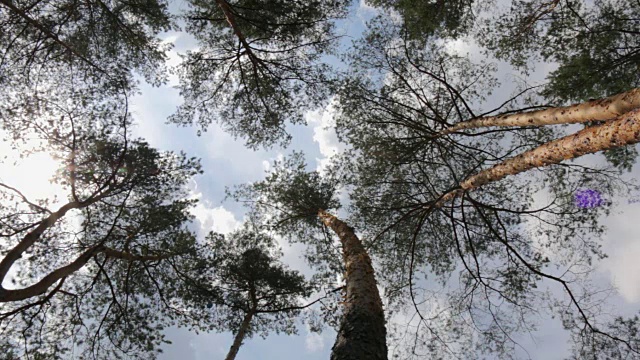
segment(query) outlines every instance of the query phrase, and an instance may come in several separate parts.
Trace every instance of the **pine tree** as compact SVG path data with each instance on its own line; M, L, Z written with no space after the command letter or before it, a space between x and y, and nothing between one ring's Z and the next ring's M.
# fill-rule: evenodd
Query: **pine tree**
M336 274L331 269L344 269L345 288L342 314L336 341L332 349L331 360L363 359L387 359L385 317L381 299L377 287L372 262L364 245L350 226L328 211L339 208L339 204L335 198L337 182L329 176L323 177L316 172L308 172L301 153L294 153L292 156L274 164L274 170L262 181L249 185L241 186L230 195L236 199L251 203L253 211L262 216L273 216L274 229L292 240L308 244L316 250L307 256L311 264L329 263L329 276ZM331 240L324 237L324 226L337 235L342 249L342 261L332 248Z
M130 120L126 115L114 120L108 111L84 123L80 113L68 113L55 123L39 128L34 120L35 135L45 140L44 146L62 165L54 180L68 193L61 206L52 209L48 199L28 199L20 189L24 184L0 183L2 201L0 231L0 280L12 286L0 288L0 318L1 346L11 349L18 356L56 358L65 356L78 345L83 356L99 358L146 357L157 352L160 345L166 342L159 330L177 322L207 329L206 317L191 317L180 311L173 299L173 284L178 277L174 266L197 254L194 234L186 228L191 216L188 211L195 201L187 199L185 182L201 170L198 161L181 154L159 152L140 139L129 139Z
M198 258L184 269L182 282L184 287L183 293L191 306L200 307L205 303L212 313L212 320L218 331L233 331L235 335L233 343L226 357L227 360L234 360L245 338L258 334L265 336L272 332L283 332L290 335L297 333L296 318L306 306L301 303L301 299L309 297L313 288L300 273L289 269L277 259L281 256L273 238L252 228L252 224L247 223L244 227L226 236L211 232L206 238Z
M318 0L299 2L279 0L244 0L232 1L222 0L210 2L195 0L189 2L190 10L183 19L187 22L187 31L195 36L199 43L199 49L186 55L179 70L181 81L180 89L185 102L169 120L179 124L197 124L204 130L213 122L217 122L234 136L245 138L248 147L286 143L290 138L285 128L287 123L297 124L304 123L304 113L325 98L327 92L328 66L321 62L321 57L331 50L336 38L333 21L344 16L349 2L345 0L327 2Z
M563 101L581 101L608 96L640 86L638 71L640 44L638 38L638 16L640 12L640 6L636 1L622 0L613 0L590 2L578 0L563 1L559 0L541 1L514 1L506 14L497 14L486 22L477 38L495 55L525 69L531 66L534 59L542 59L548 62L557 62L560 66L548 75L549 82L544 91L546 96Z
M598 237L604 232L597 217L608 212L607 206L585 210L574 204L574 193L581 188L596 189L609 196L615 194L617 186L624 186L613 170L598 170L563 162L587 154L637 143L638 110L634 98L635 90L609 98L563 108L532 106L535 112L513 109L518 104L507 100L504 115L486 116L502 108L483 113L477 109L494 83L488 66L473 63L467 58L447 52L437 37L422 43L402 37L404 29L379 19L374 22L366 36L356 44L350 55L351 70L338 94L337 119L339 136L353 147L339 166L352 188L354 224L366 230L372 245L369 250L380 265L379 274L392 310L413 307L416 321L406 327L429 329L415 334L415 340L404 356L411 357L427 351L434 356L472 356L479 351L509 353L512 349L511 333L532 329L530 317L545 299L536 289L538 283L555 283L572 300L556 310L569 320L563 323L573 333L577 350L589 343L597 343L627 357L639 353L631 319L622 319L601 325L598 312L589 311L581 298L597 290L569 285L580 276L570 272L558 277L557 272L564 259L570 258L588 268L592 260L603 257ZM424 313L424 304L438 297L423 289L422 276L437 276L443 283L448 312L456 313L455 317L437 316L439 323ZM554 199L545 208L531 209L532 194L546 187ZM585 122L586 129L567 136L558 129L541 125L569 122ZM482 324L485 329L470 339L460 335L474 330L467 327L468 322ZM460 269L460 291L450 290L449 275ZM532 220L543 221L544 226L532 229L527 225ZM562 256L551 259L545 247Z

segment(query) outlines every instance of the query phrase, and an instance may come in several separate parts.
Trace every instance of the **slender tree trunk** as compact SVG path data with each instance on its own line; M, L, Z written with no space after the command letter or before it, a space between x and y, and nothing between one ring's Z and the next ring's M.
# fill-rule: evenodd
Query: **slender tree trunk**
M252 319L254 315L254 310L248 312L245 316L241 325L234 339L234 341L225 359L226 360L234 360L242 344L242 342L250 325Z
M614 118L624 114L636 108L640 107L640 89L636 88L627 92L619 94L606 98L586 102L564 107L557 107L543 110L513 114L478 118L458 123L451 127L439 133L440 136L467 129L490 127L507 127L540 126L557 124L580 123L597 120L606 120Z
M602 124L586 128L576 133L550 142L505 161L468 178L460 184L460 189L449 192L438 201L437 206L468 190L472 190L491 182L497 181L507 176L517 174L535 168L544 166L579 157L586 154L593 153L632 144L640 142L640 107L627 113L615 119Z
M0 303L5 302L19 301L43 294L47 291L50 286L62 279L67 277L81 268L96 254L104 248L100 245L88 249L75 260L71 263L55 270L44 277L38 282L32 285L22 289L9 290L5 289L0 285Z
M68 277L80 269L96 254L103 253L107 256L128 261L159 261L176 255L175 254L159 255L136 255L126 252L107 248L101 245L97 245L88 249L72 262L49 273L36 283L25 288L19 289L4 289L0 284L0 303L5 302L10 302L23 300L43 294L55 283L60 280Z
M322 222L338 235L342 244L343 258L346 269L346 297L344 303L344 313L336 341L332 349L331 360L387 360L386 331L384 313L380 296L377 287L371 260L361 242L349 226L331 214L323 210L319 210L318 215Z
M224 15L227 22L238 39L242 45L248 55L252 59L257 58L253 52L251 47L247 41L244 35L235 21L235 17L229 5L226 0L215 0L218 6L222 11Z
M36 242L45 231L51 227L60 219L65 216L67 212L73 209L79 209L89 206L105 197L105 194L104 194L82 202L76 201L65 204L55 212L51 213L48 217L44 219L32 230L24 236L22 240L9 251L0 262L0 284L1 284L12 265L21 257L24 252Z

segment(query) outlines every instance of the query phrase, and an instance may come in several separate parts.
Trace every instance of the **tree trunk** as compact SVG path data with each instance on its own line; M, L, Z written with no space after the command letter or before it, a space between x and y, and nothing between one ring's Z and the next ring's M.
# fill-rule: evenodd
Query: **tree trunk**
M44 277L37 283L22 289L9 290L5 289L0 285L0 303L18 301L28 299L28 298L40 295L46 292L50 286L62 279L67 277L80 269L95 255L103 249L102 244L88 249L73 262L63 267L56 269Z
M225 359L226 360L234 360L242 344L242 342L250 325L252 319L254 315L254 311L249 311L245 316L241 325L234 339L234 341Z
M248 55L252 60L257 58L253 52L251 47L247 41L244 35L236 23L234 14L226 0L215 0L218 6L222 11L230 27L242 45Z
M440 199L436 205L438 206L467 190L472 190L491 182L497 181L507 176L517 174L535 168L557 163L584 155L640 142L640 108L629 112L618 118L599 125L586 128L576 133L550 142L505 161L468 178L460 184L460 189L449 192Z
M24 236L22 240L9 251L0 262L0 284L1 284L12 265L20 258L24 252L36 242L45 231L51 227L60 219L65 216L67 212L73 209L77 209L84 208L91 205L105 197L106 193L81 202L77 201L68 203L63 206L43 220L32 230Z
M559 124L580 123L597 120L606 120L614 118L624 114L636 108L640 107L640 89L636 88L624 93L619 94L606 98L586 102L565 107L558 107L537 111L513 114L485 117L473 119L459 123L439 133L440 136L467 129L490 127L506 127L539 126Z
M373 267L369 256L360 241L349 226L324 210L319 210L318 215L322 222L336 233L339 237L342 245L343 257L346 269L345 277L346 283L346 296L344 302L344 313L336 341L332 349L331 360L387 360L386 331L384 313L380 296L376 284Z

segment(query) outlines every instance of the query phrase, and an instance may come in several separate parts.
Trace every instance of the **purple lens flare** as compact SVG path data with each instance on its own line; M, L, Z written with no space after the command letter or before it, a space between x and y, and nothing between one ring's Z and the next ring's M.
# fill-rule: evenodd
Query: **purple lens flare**
M601 206L605 204L606 202L602 197L601 193L596 190L590 189L582 189L575 192L575 203L577 207L584 208L593 208Z

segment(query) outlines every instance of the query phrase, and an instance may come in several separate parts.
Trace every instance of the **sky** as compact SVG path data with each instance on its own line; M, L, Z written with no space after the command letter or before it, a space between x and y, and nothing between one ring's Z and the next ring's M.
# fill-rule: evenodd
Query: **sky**
M193 212L196 218L196 226L201 236L211 231L227 233L239 227L243 220L245 209L231 201L224 201L224 188L262 179L272 160L296 150L304 152L311 167L322 169L330 157L344 149L330 127L333 123L331 106L307 113L308 126L289 126L293 141L287 149L276 148L255 151L245 148L242 139L235 139L214 124L200 136L196 136L196 128L167 124L166 120L182 102L177 89L172 87L178 83L174 76L168 85L155 88L142 83L141 93L132 100L132 112L137 123L133 133L146 139L153 146L162 150L183 151L202 160L204 174L194 178L189 185L192 196L200 200ZM640 216L640 202L632 204L629 200L640 195L630 194L629 199L615 199L612 214L605 221L608 229L603 238L604 250L610 256L598 264L594 277L599 283L615 286L619 292L611 296L611 306L627 316L640 308L640 237L635 224ZM246 339L237 356L238 360L261 359L328 359L336 333L328 329L321 334L310 333L305 327L300 327L298 336L270 335L264 339L257 337ZM224 358L233 340L230 333L197 334L183 329L171 328L166 331L167 338L174 343L164 347L161 359L195 360ZM48 183L42 173L55 172L56 163L45 154L38 154L14 164L5 163L0 169L0 180L10 184L24 184L27 196L46 197L60 193L60 189ZM531 359L560 359L567 355L567 336L558 320L540 319L540 330L532 335L524 335L519 338ZM487 101L486 108L490 108L508 98L514 88L513 80L520 75L506 64L497 62L502 84ZM187 34L174 32L164 34L164 39L175 47L169 52L171 66L180 62L178 54L195 47L195 42ZM361 3L348 20L340 23L341 30L351 35L359 33L364 27L364 21L371 16L373 10ZM300 245L291 246L283 242L284 263L309 275L309 271L304 263ZM479 48L465 41L457 41L450 44L451 50L469 54L475 58L481 59ZM542 81L547 73L554 68L554 64L537 64L535 71L528 80L532 83ZM591 156L582 160L592 165L602 163L602 156ZM11 157L15 156L7 145L0 143L0 154ZM627 177L640 178L640 166L636 165ZM546 200L544 192L536 196L541 203ZM518 357L523 357L527 354L522 350Z

